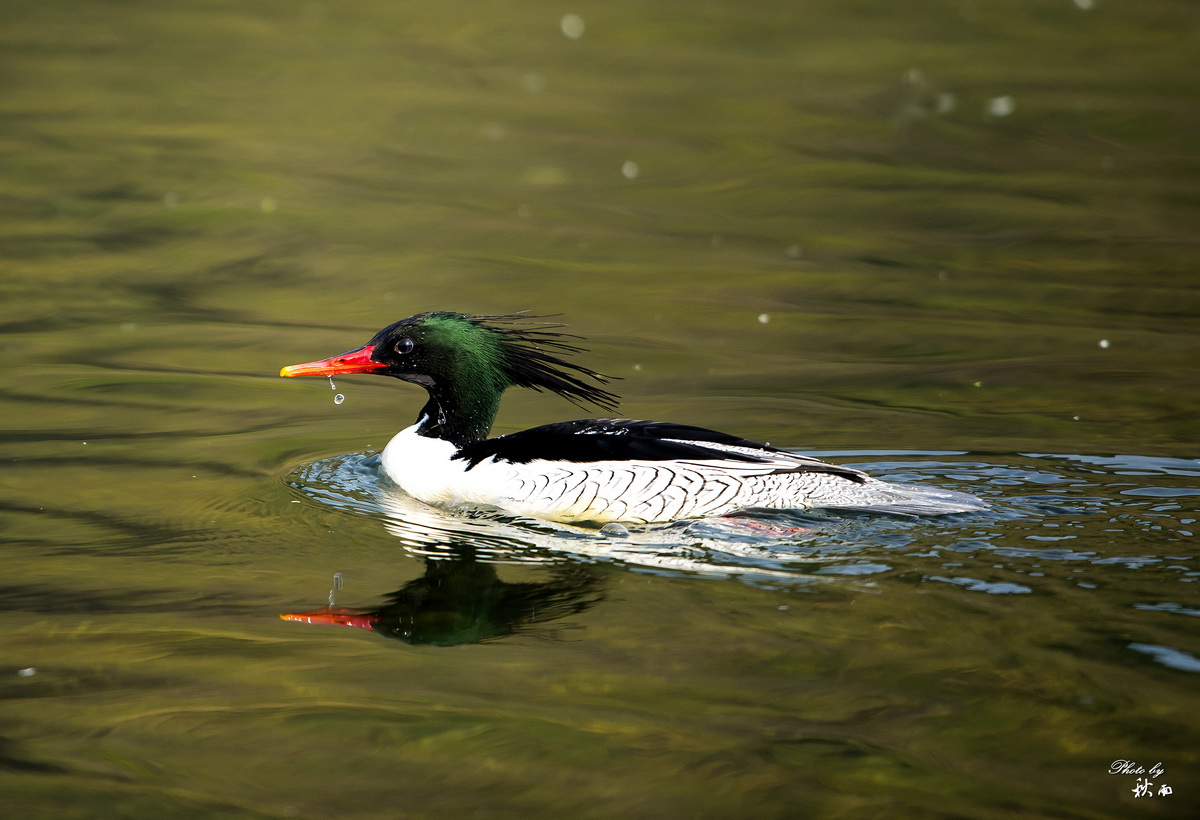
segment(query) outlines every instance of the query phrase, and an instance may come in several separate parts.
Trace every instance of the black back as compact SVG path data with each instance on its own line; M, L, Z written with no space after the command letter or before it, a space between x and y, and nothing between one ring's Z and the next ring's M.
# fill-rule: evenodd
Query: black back
M467 443L453 457L466 460L470 469L489 458L520 464L541 460L581 463L605 461L722 460L744 461L751 463L768 461L779 455L793 455L784 450L729 434L694 426L660 422L617 419L586 419L549 424L509 435ZM866 478L859 471L810 459L777 472L819 472L835 474L861 483ZM762 455L725 450L720 445L760 451Z

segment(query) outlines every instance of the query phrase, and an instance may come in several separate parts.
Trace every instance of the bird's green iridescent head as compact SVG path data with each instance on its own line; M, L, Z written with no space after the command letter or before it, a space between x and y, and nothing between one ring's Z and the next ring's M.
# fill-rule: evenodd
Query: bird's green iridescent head
M559 355L580 352L581 348L563 340L571 337L551 330L559 326L521 315L478 316L452 312L431 312L408 317L379 331L364 347L330 359L283 368L281 376L317 375L328 376L362 373L388 375L426 387L432 397L423 412L430 427L445 427L439 434L459 443L486 437L497 412L502 392L512 385L556 393L577 404L592 403L610 411L616 408L618 396L579 377L585 377L603 385L609 379L590 369L564 360Z

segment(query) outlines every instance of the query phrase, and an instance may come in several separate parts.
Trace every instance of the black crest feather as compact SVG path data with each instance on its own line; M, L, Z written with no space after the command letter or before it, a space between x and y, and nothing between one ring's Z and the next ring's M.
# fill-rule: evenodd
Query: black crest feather
M512 385L557 394L580 406L588 402L609 411L616 411L620 400L619 395L581 380L580 375L602 384L609 384L615 377L607 376L584 366L566 361L556 354L573 355L587 350L567 340L581 337L554 331L565 325L545 321L553 316L529 316L519 312L515 314L464 316L467 320L496 334L501 342L503 360L500 364Z

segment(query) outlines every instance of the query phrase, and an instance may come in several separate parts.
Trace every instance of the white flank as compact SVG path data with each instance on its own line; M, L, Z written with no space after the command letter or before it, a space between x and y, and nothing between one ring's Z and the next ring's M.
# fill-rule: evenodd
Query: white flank
M910 514L939 514L983 509L986 505L971 496L946 490L891 484L864 476L862 483L834 474L818 472L782 472L817 463L810 457L704 443L705 447L769 457L768 461L706 460L562 462L543 460L515 464L490 458L467 470L467 461L451 459L456 449L451 443L418 435L416 424L395 435L382 454L383 469L400 488L417 499L436 506L485 505L516 514L564 522L596 522L651 523L730 514L750 508L797 509L817 507L848 508Z

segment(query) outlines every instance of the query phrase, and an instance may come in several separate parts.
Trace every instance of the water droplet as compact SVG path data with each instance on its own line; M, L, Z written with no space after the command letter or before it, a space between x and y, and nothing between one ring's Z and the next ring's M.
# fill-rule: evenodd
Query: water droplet
M37 671L35 667L27 667L21 669L17 671L17 675L23 677L29 677L35 675Z
M986 109L987 113L993 117L999 118L1008 116L1014 113L1015 109L1015 100L1010 96L1000 96L989 100Z
M573 39L578 39L582 37L585 31L585 24L583 18L577 14L570 13L565 15L561 18L560 25L561 30L566 37Z
M326 377L328 378L330 384L331 390L337 391L336 390L336 386L331 376Z
M340 405L344 402L345 398L343 394L338 393L334 397L334 405Z
M626 161L622 166L622 173L624 177L630 180L636 179L638 177L640 170L638 164L632 161Z
M1107 349L1110 345L1109 340L1103 339L1098 342L1098 346L1103 349Z

